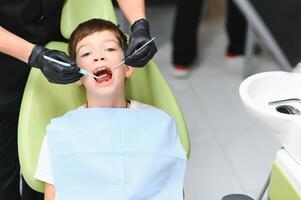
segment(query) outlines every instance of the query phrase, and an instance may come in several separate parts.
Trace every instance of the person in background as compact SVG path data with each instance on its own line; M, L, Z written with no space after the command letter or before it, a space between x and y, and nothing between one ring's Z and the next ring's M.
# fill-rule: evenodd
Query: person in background
M0 92L0 195L0 200L34 200L43 199L43 195L31 190L24 180L22 187L22 198L20 191L20 168L18 159L17 138L18 116L23 92L30 69L30 66L39 68L48 80L53 83L66 84L79 80L82 75L78 73L79 69L73 60L63 52L48 49L42 46L52 40L65 41L60 33L60 16L64 0L5 0L1 2L0 11L0 61L1 65ZM126 55L129 55L150 39L149 26L145 14L145 9L144 0L138 0L134 1L126 0L118 0L119 5L131 25L130 43ZM153 42L134 56L129 57L124 61L128 64L135 67L141 67L145 64L153 57L157 50ZM43 59L44 55L70 64L70 67L64 67L52 62Z
M234 57L243 55L245 50L246 32L247 23L245 18L236 5L232 0L228 0L227 10L226 15L226 31L228 38L228 45L226 51L226 57L229 58L234 58Z
M175 77L180 78L184 78L188 76L192 65L194 62L198 54L198 30L200 18L202 15L202 10L203 0L191 0L187 1L183 0L178 0L176 6L176 12L173 29L172 36L172 62L174 69L173 73ZM227 5L226 28L229 40L228 46L227 48L226 57L231 58L237 55L243 54L246 29L246 23L244 18L232 0L228 0Z

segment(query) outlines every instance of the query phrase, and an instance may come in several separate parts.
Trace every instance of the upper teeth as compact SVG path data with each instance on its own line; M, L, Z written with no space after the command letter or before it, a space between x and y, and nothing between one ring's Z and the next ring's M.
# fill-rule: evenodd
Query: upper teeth
M99 74L99 72L101 72L105 70L107 68L103 67L101 68L99 68L95 71L94 72L95 75L99 76L100 75L96 75ZM106 73L101 74L104 75L104 74L107 75Z

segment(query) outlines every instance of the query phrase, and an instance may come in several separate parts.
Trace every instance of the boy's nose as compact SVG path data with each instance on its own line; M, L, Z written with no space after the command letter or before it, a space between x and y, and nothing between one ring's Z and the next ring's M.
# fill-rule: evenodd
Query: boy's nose
M94 61L96 62L100 60L104 60L106 58L103 57L99 57L101 58L95 58Z

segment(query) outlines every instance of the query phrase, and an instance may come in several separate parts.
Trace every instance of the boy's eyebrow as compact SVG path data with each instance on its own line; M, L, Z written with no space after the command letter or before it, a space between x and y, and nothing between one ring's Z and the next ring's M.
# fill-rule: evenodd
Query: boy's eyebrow
M103 41L106 42L113 42L117 44L118 46L119 44L119 42L112 39L107 39ZM76 52L76 55L78 53L80 49L86 45L87 44L82 44L82 46L81 44Z

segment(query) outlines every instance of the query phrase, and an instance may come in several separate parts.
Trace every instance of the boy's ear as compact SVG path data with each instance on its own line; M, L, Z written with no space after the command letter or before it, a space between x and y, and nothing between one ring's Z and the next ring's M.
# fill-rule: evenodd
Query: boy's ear
M128 78L132 76L135 70L134 68L128 65L126 65L125 68L126 68L125 77Z

